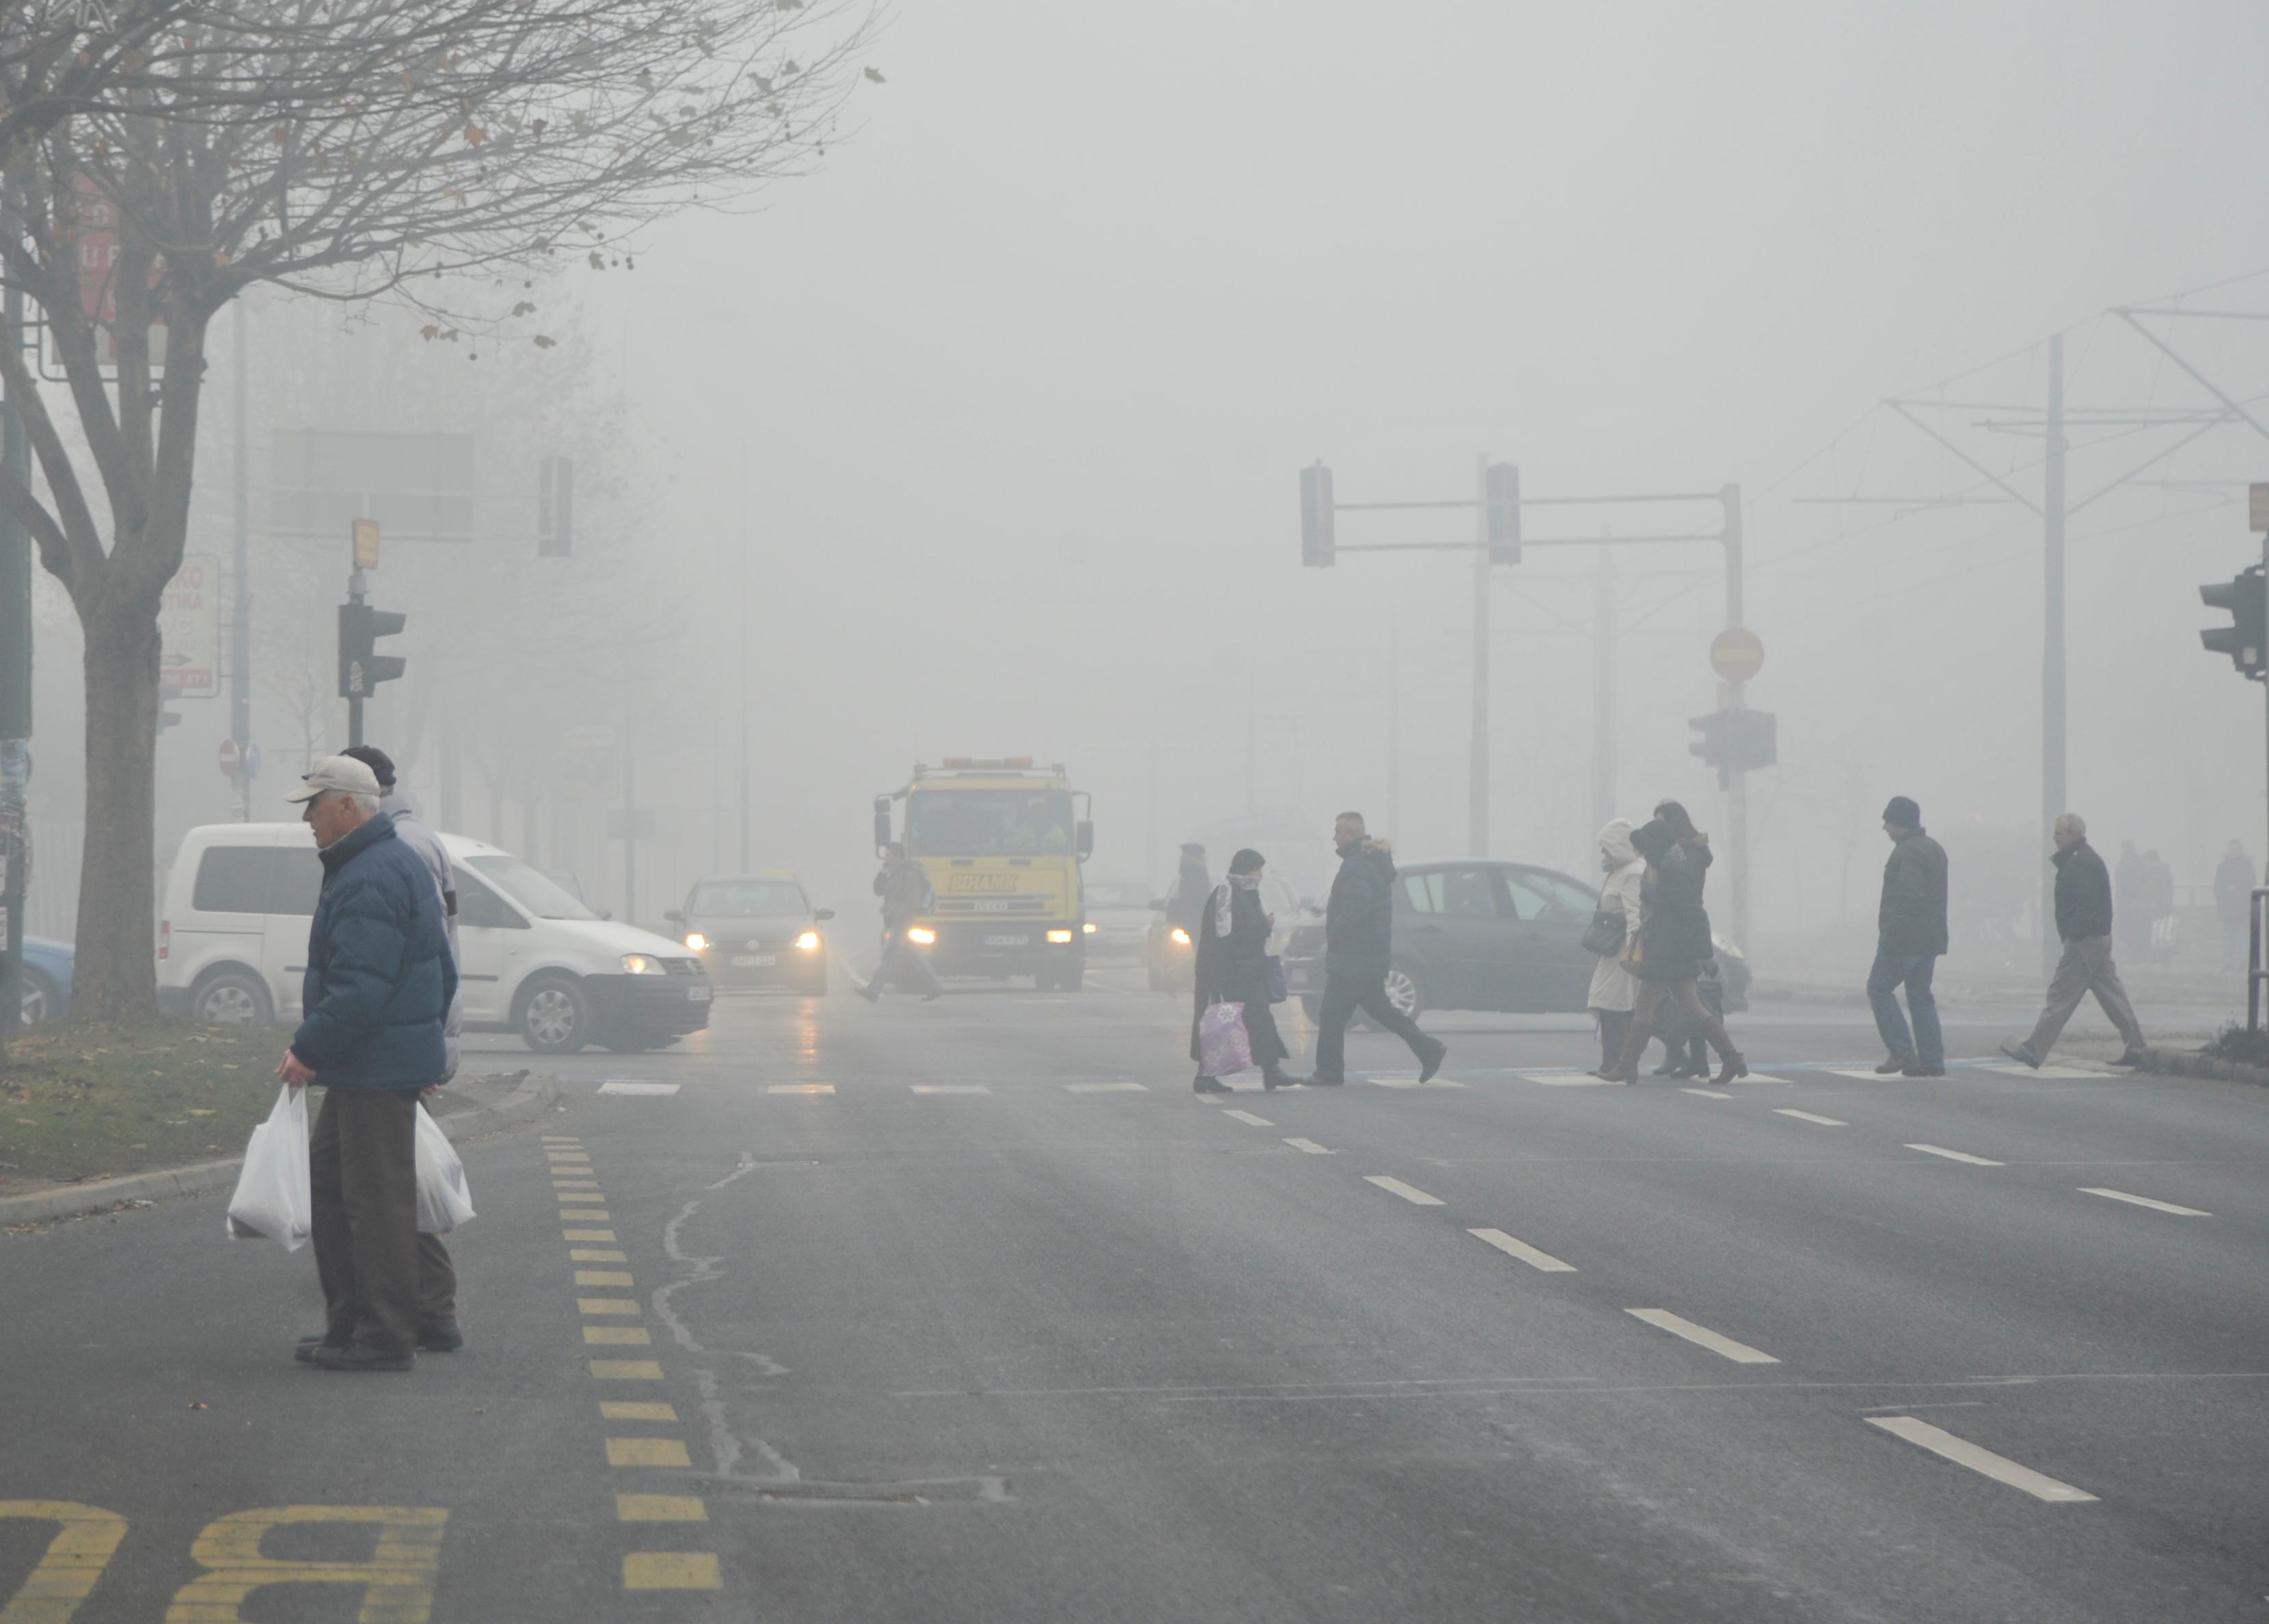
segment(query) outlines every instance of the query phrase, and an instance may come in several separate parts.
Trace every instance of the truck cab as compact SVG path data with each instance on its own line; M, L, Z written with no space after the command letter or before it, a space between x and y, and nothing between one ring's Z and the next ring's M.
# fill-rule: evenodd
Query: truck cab
M918 764L905 787L874 800L874 838L878 852L896 838L927 873L935 897L931 912L908 928L907 941L942 975L1006 977L1030 974L1039 989L1077 990L1083 985L1090 926L1086 918L1081 867L1093 849L1090 797L1072 787L1064 766L1036 766L1031 757L987 758L947 757L936 767Z

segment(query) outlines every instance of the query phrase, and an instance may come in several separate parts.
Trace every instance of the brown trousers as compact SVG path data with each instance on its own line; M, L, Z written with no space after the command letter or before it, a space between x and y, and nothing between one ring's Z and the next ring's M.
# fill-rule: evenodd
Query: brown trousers
M417 1092L328 1089L311 1133L312 1238L327 1311L326 1339L336 1346L355 1341L383 1353L411 1352L418 1327L448 1325L455 1320L454 1267L440 1238L418 1233L414 1144Z

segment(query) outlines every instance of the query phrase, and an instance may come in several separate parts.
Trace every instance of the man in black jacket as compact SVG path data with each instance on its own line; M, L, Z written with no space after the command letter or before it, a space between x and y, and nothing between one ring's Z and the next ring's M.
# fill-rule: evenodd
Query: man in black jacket
M919 984L924 1001L933 1001L943 993L943 985L928 958L913 949L906 933L935 906L935 895L925 867L908 856L903 845L893 840L885 848L885 861L872 884L875 894L881 898L883 919L883 953L874 977L854 991L870 1002L878 1002L884 985L896 983L903 993L909 979Z
M1907 796L1895 796L1883 811L1883 827L1894 847L1884 873L1879 914L1879 948L1866 988L1888 1057L1874 1069L1878 1074L1931 1077L1946 1074L1942 1031L1932 987L1935 960L1947 950L1947 857L1923 829L1918 803ZM1896 993L1903 984L1912 1015L1911 1034Z
M2125 1052L2111 1063L2134 1067L2145 1064L2143 1034L2112 959L2113 898L2111 879L2103 861L2085 838L2086 825L2079 816L2068 813L2058 816L2053 831L2057 872L2054 893L2055 921L2064 943L2063 955L2052 976L2042 1013L2030 1037L2022 1044L2003 1044L2001 1052L2033 1068L2041 1067L2061 1030L2085 996L2091 992L2125 1043Z
M1387 1000L1384 981L1390 965L1394 865L1386 842L1367 838L1363 816L1350 811L1341 815L1334 824L1334 841L1341 863L1328 896L1326 912L1326 988L1319 1010L1314 1084L1332 1087L1344 1082L1344 1030L1358 1008L1378 1025L1402 1038L1421 1062L1420 1081L1429 1081L1441 1068L1447 1045L1424 1033Z

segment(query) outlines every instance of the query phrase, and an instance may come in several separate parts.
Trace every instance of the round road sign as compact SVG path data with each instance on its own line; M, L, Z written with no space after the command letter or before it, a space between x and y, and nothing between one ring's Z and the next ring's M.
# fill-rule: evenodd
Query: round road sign
M218 748L218 767L223 775L233 778L236 775L240 763L240 751L233 738L223 740Z
M1764 653L1761 639L1755 633L1744 629L1730 629L1718 635L1711 646L1710 657L1712 667L1722 679L1734 683L1745 682L1756 675L1763 664Z

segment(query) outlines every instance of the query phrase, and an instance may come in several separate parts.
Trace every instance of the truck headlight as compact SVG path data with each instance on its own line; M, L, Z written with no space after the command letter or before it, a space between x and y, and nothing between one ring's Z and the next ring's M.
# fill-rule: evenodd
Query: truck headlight
M806 930L796 938L795 945L800 950L807 952L816 951L821 944L821 938L816 931Z
M1175 945L1185 946L1191 946L1191 938L1186 929L1177 926L1170 931L1170 939Z
M710 946L706 935L698 932L691 932L684 939L684 945L689 949L698 953L705 950Z
M631 954L621 956L620 963L625 972L634 976L667 975L666 968L659 960L643 954Z
M1096 934L1098 930L1098 926L1095 921L1084 921L1082 927L1083 933L1090 935Z
M1073 933L1068 929L1051 929L1046 932L1046 940L1050 944L1067 945L1073 941Z
M907 940L915 945L925 946L934 945L936 940L935 930L925 927L913 926L906 931Z

